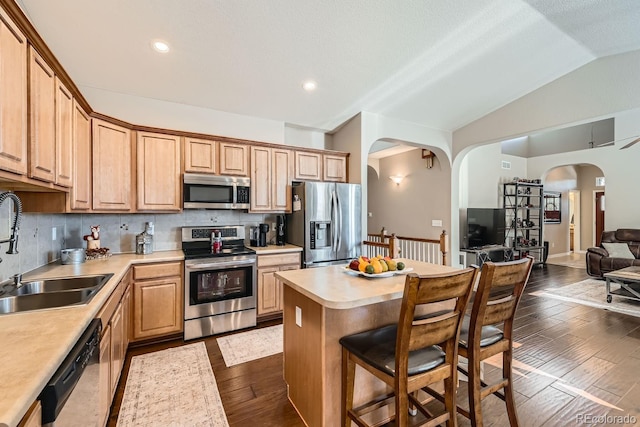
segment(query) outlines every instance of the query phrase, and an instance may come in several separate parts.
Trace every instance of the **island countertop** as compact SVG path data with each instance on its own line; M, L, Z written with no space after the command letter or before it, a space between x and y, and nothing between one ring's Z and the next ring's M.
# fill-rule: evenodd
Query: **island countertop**
M284 373L288 397L306 424L311 427L333 427L341 424L341 391L342 349L339 341L341 337L397 322L401 310L406 274L371 278L357 276L355 272L348 272L345 265L275 272L276 277L283 282L283 341ZM388 393L385 384L372 375L363 370L356 374L357 393L354 397L354 406L360 404L377 395ZM426 263L407 259L397 259L405 263L408 274L436 275L458 271L458 268ZM421 309L420 315L446 308L448 303L438 303Z
M114 255L106 259L91 260L82 264L64 265L57 263L48 264L24 275L23 281L36 279L113 273L113 276L91 300L88 304L10 314L0 315L0 376L2 383L3 396L0 400L0 425L16 426L66 356L69 351L112 293L131 265L141 263L177 261L183 260L184 256L181 250L161 251L146 255L126 254Z
M407 269L412 270L389 277L378 277L370 278L358 276L357 272L348 270L344 265L275 272L276 277L296 291L325 307L333 309L349 309L401 298L404 290L405 274L414 273L421 275L440 274L457 270L457 268L415 261L401 258L396 260L405 263Z

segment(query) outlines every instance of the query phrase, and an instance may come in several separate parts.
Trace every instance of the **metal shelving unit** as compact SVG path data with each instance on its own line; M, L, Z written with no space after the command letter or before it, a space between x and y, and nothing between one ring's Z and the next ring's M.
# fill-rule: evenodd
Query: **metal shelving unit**
M505 217L505 246L513 248L515 257L520 258L529 255L533 256L536 264L542 264L544 259L543 232L543 185L516 181L503 184L503 206L506 210Z

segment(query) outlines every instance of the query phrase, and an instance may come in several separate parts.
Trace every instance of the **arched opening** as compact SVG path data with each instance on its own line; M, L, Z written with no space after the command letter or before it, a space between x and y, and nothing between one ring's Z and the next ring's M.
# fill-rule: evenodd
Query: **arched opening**
M450 230L451 184L451 168L448 158L444 152L437 148L402 141L378 140L372 145L368 155L367 182L367 233L380 233L383 227L391 234L428 239L437 239L443 230Z

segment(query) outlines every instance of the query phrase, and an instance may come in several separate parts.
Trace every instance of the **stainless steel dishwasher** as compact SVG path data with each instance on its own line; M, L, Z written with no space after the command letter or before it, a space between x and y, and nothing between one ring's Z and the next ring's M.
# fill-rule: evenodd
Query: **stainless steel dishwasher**
M42 405L42 418L43 426L73 427L78 426L99 426L99 368L101 324L100 319L94 319L90 324L43 390L39 398Z

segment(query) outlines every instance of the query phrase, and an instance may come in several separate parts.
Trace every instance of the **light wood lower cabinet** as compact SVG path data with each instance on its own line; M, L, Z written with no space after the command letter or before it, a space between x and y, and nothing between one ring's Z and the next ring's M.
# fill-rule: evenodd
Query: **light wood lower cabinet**
M111 330L108 324L103 330L100 347L99 383L99 404L100 418L102 421L100 425L106 425L107 418L109 414L112 399L111 390Z
M183 328L183 262L169 262L171 263L137 265L133 267L133 330L132 341L159 337L182 332Z
M257 259L258 285L258 317L277 314L282 312L283 308L283 297L282 282L275 278L275 273L279 271L283 271L295 269L299 269L301 264L301 255L298 251L294 253L287 253L263 255L259 255Z
M42 427L42 408L41 404L39 400L36 400L31 406L23 418L18 425L18 427Z
M99 312L97 316L102 321L103 329L100 346L99 389L99 405L101 425L105 425L110 409L111 403L115 393L124 364L128 343L128 329L130 314L129 298L131 285L131 272L129 271L121 280L107 301Z

